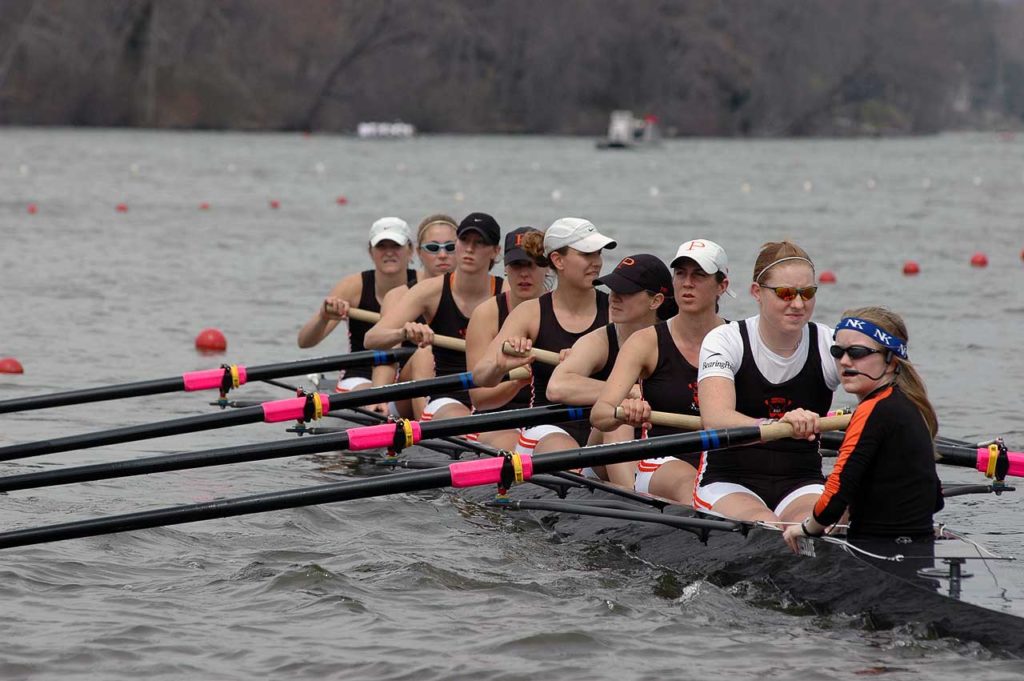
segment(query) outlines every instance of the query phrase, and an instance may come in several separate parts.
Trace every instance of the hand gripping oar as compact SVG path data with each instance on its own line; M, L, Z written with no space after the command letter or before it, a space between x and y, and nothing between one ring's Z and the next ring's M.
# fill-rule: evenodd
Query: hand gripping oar
M505 429L511 427L526 427L551 423L586 419L589 415L589 408L554 405L480 414L462 417L421 422L409 421L351 428L344 432L271 442L141 458L123 461L64 468L4 477L0 477L0 492L51 486L90 481L263 460L341 450L361 450L383 447L399 450L426 439Z
M165 393L214 389L220 389L222 397L230 390L249 382L371 364L376 365L392 363L410 356L415 350L411 348L398 348L385 351L368 351L296 361L256 366L247 368L243 365L225 365L216 369L187 372L181 376L19 398L0 401L0 413L7 413Z
M651 411L649 422L654 425L676 428L682 430L692 430L696 431L701 429L701 420L699 416L690 415L659 411ZM624 416L624 411L622 407L616 407L614 414L616 419L623 420Z
M708 450L714 450L784 438L792 435L792 429L787 423L677 434L627 442L572 449L534 456L516 455L452 463L448 466L317 486L154 510L0 533L0 548L5 548L100 535L335 502L446 487L466 487L493 484L506 488L517 482L522 482L537 474ZM351 443L353 435L367 433L369 439L380 440L383 430L396 424L351 429L347 434ZM821 430L845 428L849 422L849 415L822 419Z
M247 407L231 412L220 412L65 437L0 447L0 461L10 460L152 438L259 422L278 422L292 420L310 420L321 416L331 410L386 402L392 400L423 396L446 390L467 390L475 386L470 372L329 395L322 393L314 393L301 397L265 402L258 406ZM509 373L512 378L524 378L530 376L526 369L517 369Z
M461 352L465 352L466 348L466 342L464 339L440 335L434 335L432 345L441 348ZM380 319L380 314L378 313L358 308L350 308L348 311L348 317L354 320L372 324L377 323Z

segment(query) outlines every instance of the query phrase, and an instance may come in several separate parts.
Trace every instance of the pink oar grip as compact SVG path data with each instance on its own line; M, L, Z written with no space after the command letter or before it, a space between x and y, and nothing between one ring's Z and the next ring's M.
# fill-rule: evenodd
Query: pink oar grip
M449 467L453 487L469 487L496 483L500 482L504 459L500 457L453 463ZM521 455L524 479L532 478L532 458L528 455Z
M398 424L394 423L387 423L379 425L353 428L347 431L348 436L349 450L362 450L383 447L388 447L392 445L395 437L395 430ZM421 428L419 422L411 421L414 442L419 442L421 438Z
M1019 477L1024 477L1024 453L1018 452L1007 452L1009 463L1008 475ZM989 458L989 448L977 448L977 458L976 467L978 471L986 472L988 468Z
M220 387L224 376L225 369L221 368L188 372L182 375L185 391L191 391L211 389ZM240 365L237 367L239 376L239 385L245 384L246 380L246 368Z
M264 421L270 423L303 418L306 401L306 397L297 397L288 399L266 402L261 405L264 413ZM323 414L328 413L330 406L329 395L320 393Z

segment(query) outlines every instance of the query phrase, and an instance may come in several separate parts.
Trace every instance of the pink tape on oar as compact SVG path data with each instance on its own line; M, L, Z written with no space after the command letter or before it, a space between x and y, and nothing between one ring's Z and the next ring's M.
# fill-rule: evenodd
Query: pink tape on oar
M306 402L306 397L298 397L288 399L266 402L261 405L264 413L264 421L270 423L291 420L303 419ZM323 414L327 413L330 408L329 394L320 393Z
M226 369L222 368L213 369L188 372L182 375L185 391L193 391L220 388ZM244 366L238 364L237 368L239 379L239 385L245 384L246 380L246 370Z
M1024 477L1024 453L1018 452L1007 452L1009 463L1008 475L1019 477ZM976 467L978 471L985 472L988 470L988 466L990 455L989 448L977 448L977 458Z
M379 425L354 428L347 430L349 450L361 450L391 446L394 442L396 423L387 423ZM421 441L421 430L420 423L416 421L409 421L405 422L411 427L412 444Z
M488 484L498 484L501 480L501 472L505 459L501 457L453 463L449 467L453 487L469 487ZM532 457L528 455L521 455L524 480L533 476Z

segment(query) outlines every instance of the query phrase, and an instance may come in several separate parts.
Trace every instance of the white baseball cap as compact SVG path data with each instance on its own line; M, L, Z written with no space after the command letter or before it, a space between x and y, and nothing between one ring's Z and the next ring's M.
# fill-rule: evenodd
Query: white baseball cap
M384 217L374 222L370 229L369 236L369 242L371 246L375 246L380 242L386 240L392 241L400 245L405 245L411 243L411 232L408 224L402 219L395 217Z
M549 226L544 235L544 250L545 256L564 247L569 246L583 253L592 253L605 248L612 249L616 247L617 242L599 233L596 227L588 220L570 217L565 217L557 220Z
M720 271L728 278L728 260L725 250L715 242L705 239L696 239L681 244L678 248L675 257L669 266L676 268L682 259L690 259L694 261L708 274L714 274ZM735 299L736 295L730 288L725 292Z

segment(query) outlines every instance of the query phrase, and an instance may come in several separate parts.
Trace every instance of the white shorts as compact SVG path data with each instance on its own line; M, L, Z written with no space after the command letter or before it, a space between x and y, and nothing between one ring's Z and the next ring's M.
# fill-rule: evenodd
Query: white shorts
M742 493L752 496L764 503L762 498L745 486L736 483L720 482L716 482L697 487L694 498L694 507L703 510L711 510L714 504L729 494ZM781 515L790 504L798 497L811 494L820 495L824 490L824 484L809 484L800 487L787 494L772 511L777 515Z
M439 410L444 407L453 404L465 407L463 403L453 398L447 397L436 398L429 400L420 417L420 421L425 423L431 421ZM477 441L479 437L479 433L470 433L460 436L467 440Z
M635 491L645 494L649 494L649 485L654 474L663 464L677 459L674 457L657 457L659 458L645 459L639 462L634 487Z
M340 375L337 383L333 391L337 393L349 392L365 385L370 385L373 383L370 379L363 377L356 377L344 378L343 375Z
M515 452L521 455L532 455L538 443L545 437L554 434L562 434L568 437L572 438L565 430L557 426L549 425L540 425L524 429L519 429L520 434L519 439L515 448Z

